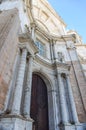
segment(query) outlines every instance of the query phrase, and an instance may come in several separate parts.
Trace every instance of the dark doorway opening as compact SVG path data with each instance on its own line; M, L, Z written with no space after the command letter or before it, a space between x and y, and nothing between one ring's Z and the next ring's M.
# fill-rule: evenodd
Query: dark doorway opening
M32 92L31 99L31 108L30 115L31 117L34 121L33 125L33 129L31 130L49 130L48 115L48 102L47 89L46 85L43 80L39 75L35 74L33 74L32 79L32 87L31 94Z

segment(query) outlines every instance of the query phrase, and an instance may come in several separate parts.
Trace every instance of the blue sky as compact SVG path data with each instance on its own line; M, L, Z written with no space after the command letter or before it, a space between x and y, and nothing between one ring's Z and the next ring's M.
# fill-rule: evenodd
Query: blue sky
M70 29L76 30L80 35L82 38L84 43L86 43L86 0L48 0L48 1L56 11L62 18L67 25L67 28Z

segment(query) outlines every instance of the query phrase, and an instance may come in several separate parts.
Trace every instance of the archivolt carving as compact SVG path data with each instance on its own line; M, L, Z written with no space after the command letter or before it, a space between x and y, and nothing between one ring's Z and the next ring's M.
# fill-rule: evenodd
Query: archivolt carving
M43 29L48 32L49 32L48 27L47 29L47 25L46 27L44 23L37 19L37 21L38 25L42 27L42 29Z

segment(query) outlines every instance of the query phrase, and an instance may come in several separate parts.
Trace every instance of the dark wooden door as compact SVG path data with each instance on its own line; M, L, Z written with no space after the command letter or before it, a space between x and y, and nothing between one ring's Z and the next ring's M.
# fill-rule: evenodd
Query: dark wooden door
M32 81L32 88L31 103L31 113L30 111L31 117L34 121L33 126L33 130L49 130L48 125L48 103L47 92L47 88L44 82L41 77L36 74L33 74Z

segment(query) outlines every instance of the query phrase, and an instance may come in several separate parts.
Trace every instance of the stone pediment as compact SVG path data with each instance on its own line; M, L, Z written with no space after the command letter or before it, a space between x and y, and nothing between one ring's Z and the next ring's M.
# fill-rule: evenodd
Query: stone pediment
M46 0L32 0L32 11L33 17L36 22L40 28L41 28L48 33L50 33L52 35L64 35L64 30L62 29L66 26L65 24L61 18L53 9Z

